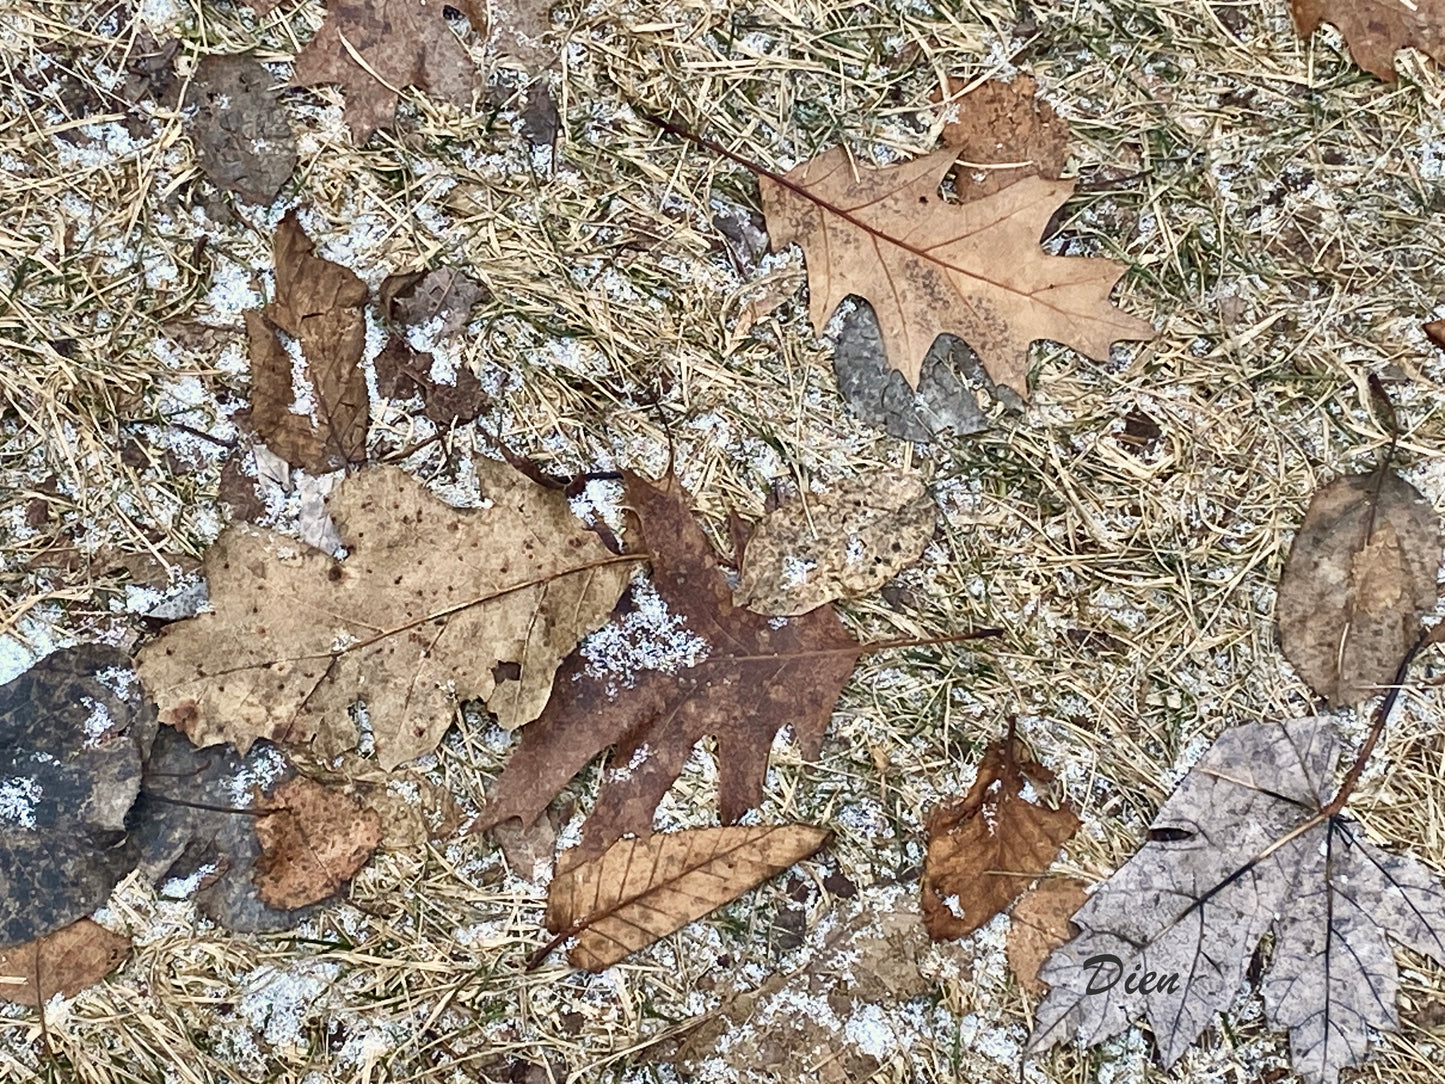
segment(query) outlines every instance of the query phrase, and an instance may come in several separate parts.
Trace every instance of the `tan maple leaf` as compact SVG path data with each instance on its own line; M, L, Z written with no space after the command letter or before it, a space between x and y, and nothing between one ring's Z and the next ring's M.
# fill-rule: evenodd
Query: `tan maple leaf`
M1294 20L1300 35L1308 36L1323 23L1333 24L1346 39L1352 58L1361 67L1384 80L1393 81L1396 75L1394 62L1397 50L1412 46L1440 63L1445 63L1445 0L1291 0Z
M214 611L170 626L138 654L138 669L164 720L182 731L199 747L229 742L244 752L258 738L291 743L315 742L328 755L353 747L359 738L351 708L365 702L379 762L388 769L431 750L451 723L457 699L481 698L504 726L516 727L538 716L547 701L556 667L582 636L603 624L628 580L632 562L614 556L576 519L562 493L536 485L502 462L476 460L477 477L489 507L457 510L435 497L425 485L394 467L365 470L345 479L326 501L348 556L340 561L281 535L244 524L232 525L206 553L204 565Z
M960 204L944 201L938 187L958 158L951 148L886 168L855 167L844 148L836 146L777 179L761 178L760 189L773 251L797 242L803 249L808 267L811 319L819 334L833 311L850 293L864 297L876 311L888 360L916 389L925 355L939 333L952 333L964 339L980 357L992 380L1025 394L1029 345L1036 339L1052 339L1097 359L1105 359L1113 341L1152 339L1153 327L1111 305L1107 297L1126 267L1107 259L1055 257L1043 253L1038 243L1048 220L1073 192L1073 181L1026 176L987 197Z

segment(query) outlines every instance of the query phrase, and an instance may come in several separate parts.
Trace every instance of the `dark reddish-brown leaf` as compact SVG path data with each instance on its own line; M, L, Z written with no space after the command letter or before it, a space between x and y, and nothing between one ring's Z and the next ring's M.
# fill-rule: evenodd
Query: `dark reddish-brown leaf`
M711 546L691 512L689 496L673 475L655 483L625 472L627 504L636 513L652 567L652 581L633 586L631 614L620 609L613 622L574 651L557 673L551 698L541 716L526 729L476 827L486 828L515 816L530 825L557 792L601 750L616 747L594 811L585 824L579 858L595 857L624 834L648 835L656 807L679 774L695 743L708 734L717 737L720 815L726 825L760 803L770 749L778 730L791 725L805 758L816 758L835 702L861 650L829 605L795 618L767 618L736 606Z

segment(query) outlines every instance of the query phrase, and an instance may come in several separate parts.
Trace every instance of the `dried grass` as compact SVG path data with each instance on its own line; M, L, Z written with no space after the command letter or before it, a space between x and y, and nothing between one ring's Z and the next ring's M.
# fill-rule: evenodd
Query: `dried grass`
M1129 858L1159 802L1214 735L1229 724L1311 711L1312 699L1280 657L1271 618L1273 586L1309 493L1322 480L1370 465L1387 439L1367 410L1366 373L1389 379L1408 428L1399 461L1445 513L1445 361L1417 328L1443 301L1437 251L1445 199L1445 76L1413 55L1388 87L1350 66L1332 32L1297 41L1282 2L1139 0L1035 5L1024 20L1002 0L906 5L561 3L570 45L553 81L566 125L553 156L527 146L518 119L523 79L501 72L472 114L411 96L397 131L352 148L332 89L287 92L286 111L302 142L298 179L274 209L237 208L202 181L176 112L117 98L117 74L140 45L141 22L127 5L6 0L0 25L0 165L7 173L0 260L0 632L26 651L97 636L128 643L140 632L135 595L106 554L198 555L223 521L218 466L234 434L217 411L245 397L238 303L264 292L271 226L298 195L324 252L368 277L439 262L464 267L494 292L459 354L499 395L487 427L552 470L663 469L671 455L720 541L727 509L757 514L770 487L916 467L935 485L947 523L893 606L874 598L847 610L865 637L938 635L988 623L1009 629L996 650L919 649L869 656L842 702L821 764L779 747L763 817L824 819L839 830L833 857L804 866L815 877L835 865L869 894L916 875L927 808L968 784L977 752L1012 716L1082 809L1086 824L1063 866L1095 881ZM674 1079L642 1050L712 1008L723 994L799 965L807 949L783 948L774 922L793 904L779 881L600 978L521 964L538 942L543 889L510 876L488 838L385 856L300 936L235 938L133 881L118 894L109 918L138 937L136 954L112 981L46 1013L0 1011L0 1078L97 1081L501 1080L517 1060L540 1066L528 1080ZM848 416L799 294L739 336L732 330L746 287L711 222L722 203L756 206L747 172L653 130L639 112L670 113L761 164L782 169L841 139L864 161L929 150L941 122L926 100L946 72L977 80L1028 70L1072 127L1079 189L1050 249L1129 261L1119 303L1158 324L1159 338L1099 363L1038 343L1031 407L979 438L905 447ZM972 979L948 978L934 995L948 1025L884 1059L875 1080L1013 1081L1031 1006L1001 968L996 937L980 936ZM1423 661L1354 808L1374 835L1445 870L1438 654ZM1057 1050L1026 1068L1025 1081L1252 1081L1288 1064L1286 1046L1248 995L1170 1072L1154 1068L1138 1031L1091 1051ZM321 3L308 0L260 19L227 3L182 9L183 57L252 48L285 62L320 22ZM1418 1082L1442 1079L1430 1052L1445 1040L1445 975L1409 960L1401 1000L1406 1026L1358 1078ZM440 751L432 775L475 804L505 758L506 736L471 718ZM408 469L460 492L476 432L448 433L403 460ZM707 823L715 774L699 753L663 813L671 825ZM434 434L426 421L392 407L376 418L375 453L391 457ZM1158 441L1139 449L1120 435L1132 411L1158 424ZM73 569L36 568L58 546L83 551ZM820 887L805 906L810 927L832 906Z

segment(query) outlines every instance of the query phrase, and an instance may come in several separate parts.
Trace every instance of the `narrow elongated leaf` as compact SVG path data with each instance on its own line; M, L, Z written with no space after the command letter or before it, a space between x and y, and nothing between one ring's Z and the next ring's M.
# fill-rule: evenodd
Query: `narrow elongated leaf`
M618 840L599 857L572 866L554 877L549 891L547 927L555 933L575 935L577 940L568 957L575 965L594 972L602 970L733 899L818 850L832 834L827 829L793 824L710 828Z

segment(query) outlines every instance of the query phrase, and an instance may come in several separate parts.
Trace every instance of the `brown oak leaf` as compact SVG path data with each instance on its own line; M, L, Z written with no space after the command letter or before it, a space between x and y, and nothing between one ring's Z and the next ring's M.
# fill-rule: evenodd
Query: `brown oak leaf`
M543 711L556 667L581 637L605 622L631 571L575 518L563 493L534 484L506 464L478 458L474 466L488 508L459 510L439 500L424 484L395 468L369 468L342 481L325 503L349 556L340 561L276 533L244 524L232 524L206 553L204 567L214 611L170 625L138 654L140 675L166 721L201 747L229 742L244 752L257 739L315 744L332 756L357 744L353 706L364 701L373 730L378 761L388 769L431 750L450 726L457 699L480 698L505 727L519 726Z
M275 239L276 297L265 309L245 313L252 368L252 423L266 445L292 465L317 475L364 459L369 425L369 400L360 361L364 350L366 331L364 309L369 294L366 286L351 270L315 255L313 242L306 236L293 209L279 223ZM305 380L315 405L305 414L297 411L293 357L277 335L278 330L299 341Z
M363 808L353 797L299 775L277 788L265 814L256 820L255 830L262 850L253 875L262 902L275 909L294 909L323 900L337 893L367 862L382 839L381 820L376 811Z
M633 586L630 613L624 607L609 625L579 646L557 672L552 697L538 720L526 728L475 827L486 828L513 817L532 824L550 801L594 755L612 745L615 752L573 860L595 857L624 834L649 835L655 809L681 771L695 744L706 735L716 736L721 820L729 825L760 803L771 744L779 730L790 725L806 759L817 757L835 703L862 649L829 605L795 618L766 618L736 605L711 546L692 513L688 495L674 475L655 483L625 471L626 505L636 514L653 577Z
M737 897L821 848L831 835L828 829L796 824L707 828L618 840L603 854L590 860L572 863L552 880L548 893L547 928L560 936L577 938L568 956L574 965L597 973Z
M0 1000L31 1007L39 1006L55 994L72 997L98 982L124 961L131 947L131 939L111 932L88 918L82 919L37 940L0 950Z
M1413 46L1439 63L1445 63L1445 0L1291 0L1295 25L1302 36L1310 35L1323 23L1333 24L1345 38L1352 57L1359 66L1386 81L1393 81L1396 76L1394 63L1396 51Z
M928 841L922 884L922 903L927 931L937 940L966 937L1008 907L1053 862L1061 845L1074 834L1081 822L1066 804L1051 808L1023 797L1025 779L1042 786L1053 781L1052 773L1032 759L1024 745L1011 735L989 746L979 766L975 781L964 800L934 809L927 821Z
M943 200L938 186L954 166L958 153L951 148L887 168L856 167L843 147L835 147L796 167L778 181L764 176L759 184L773 251L797 242L803 249L808 269L811 320L820 335L832 312L850 293L864 297L876 312L888 361L916 390L925 356L939 334L955 333L975 350L992 380L1025 395L1029 345L1036 339L1053 339L1096 359L1105 359L1113 341L1154 338L1153 327L1109 304L1108 295L1126 267L1107 259L1056 257L1044 254L1038 243L1048 220L1073 191L1073 182L1028 175L987 197L960 204Z

